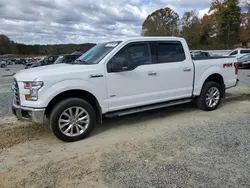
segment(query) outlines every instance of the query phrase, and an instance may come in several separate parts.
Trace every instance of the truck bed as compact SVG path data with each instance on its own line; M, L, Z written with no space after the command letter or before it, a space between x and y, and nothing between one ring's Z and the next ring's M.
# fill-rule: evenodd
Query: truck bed
M232 58L236 58L233 56L211 56L209 57L192 57L193 60L204 60L215 59L219 59Z
M237 79L237 74L235 74L235 70L234 63L238 61L235 57L231 56L213 56L211 57L194 58L193 60L195 68L194 87L194 94L201 89L204 82L207 77L213 73L219 74L222 75L222 76L224 80L225 88L233 87L236 83Z

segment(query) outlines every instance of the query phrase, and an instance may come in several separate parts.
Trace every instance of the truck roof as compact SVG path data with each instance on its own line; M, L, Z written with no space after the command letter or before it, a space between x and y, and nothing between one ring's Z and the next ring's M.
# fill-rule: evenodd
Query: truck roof
M237 48L230 51L239 50L250 50L250 48Z
M178 37L171 37L173 36L165 37L162 36L158 37L135 37L127 38L119 40L118 41L126 42L129 41L138 41L153 40L176 40L181 41L179 40L184 40L184 38ZM117 42L117 39L116 40Z

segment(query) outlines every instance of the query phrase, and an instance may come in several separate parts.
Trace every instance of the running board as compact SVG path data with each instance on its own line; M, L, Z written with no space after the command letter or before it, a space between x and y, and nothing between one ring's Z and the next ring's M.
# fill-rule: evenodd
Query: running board
M134 108L130 109L122 110L114 112L107 113L105 116L105 117L110 118L114 117L127 115L136 113L150 110L162 108L172 106L181 104L188 103L192 101L192 99L180 99L182 100L177 100L163 103L159 103L151 105L150 105L139 107Z

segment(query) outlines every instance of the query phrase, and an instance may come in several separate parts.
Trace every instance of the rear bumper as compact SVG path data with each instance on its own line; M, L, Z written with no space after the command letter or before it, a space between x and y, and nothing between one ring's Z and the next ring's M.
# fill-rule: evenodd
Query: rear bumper
M13 100L12 107L12 113L20 120L33 122L38 123L44 123L45 112L45 108L39 109L24 107L18 105L17 106Z
M236 79L236 83L233 85L229 87L224 88L226 89L226 90L237 86L238 85L240 80L238 79Z
M228 89L238 86L236 85L238 85L240 80L238 79L236 79L236 83L232 86L225 88Z

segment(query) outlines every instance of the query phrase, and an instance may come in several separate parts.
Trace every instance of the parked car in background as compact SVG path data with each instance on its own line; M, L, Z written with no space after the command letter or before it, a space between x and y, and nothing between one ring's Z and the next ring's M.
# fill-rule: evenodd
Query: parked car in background
M250 54L250 49L243 49L240 48L236 49L232 51L231 51L224 56L235 56L236 58L240 58L240 57L245 55L246 54Z
M190 50L191 57L193 58L197 57L195 58L200 57L210 57L211 56L209 52L200 50L192 50L191 52Z
M3 60L0 60L0 66L1 68L5 68L7 66L7 62Z
M32 121L38 123L48 122L51 129L55 136L61 140L70 142L82 139L89 135L97 121L102 122L102 116L113 117L127 115L134 113L176 105L195 101L199 108L206 111L211 111L217 109L225 95L226 89L236 86L238 82L238 66L236 57L203 57L193 61L187 44L184 39L175 37L140 37L130 39L101 43L97 45L80 57L73 63L66 63L43 67L38 67L34 70L23 70L14 75L13 90L14 94L14 98L12 107L13 113L19 119Z
M31 67L33 65L38 65L40 61L41 61L45 58L43 58L39 60L33 60L30 62L26 64L25 69L27 69Z
M57 60L56 59L55 64L64 63L69 63L73 62L83 54L66 54L64 55L59 56Z
M25 59L27 63L30 63L32 60L32 58L27 58Z
M32 62L38 61L44 58L45 58L40 56L39 57L33 57L31 59ZM46 57L46 56L45 57Z
M26 65L27 63L28 62L24 59L16 59L15 62L15 64Z
M27 63L26 67L25 68L25 69L32 68L36 67L49 65L54 64L54 63L57 59L59 56L57 55L52 55L48 56L44 58L43 58L40 60L33 63Z
M16 59L8 59L7 61L7 65L15 65Z
M239 58L237 58L238 63L239 67L244 67L249 68L250 66L250 54L246 54L244 55Z

